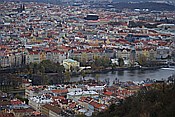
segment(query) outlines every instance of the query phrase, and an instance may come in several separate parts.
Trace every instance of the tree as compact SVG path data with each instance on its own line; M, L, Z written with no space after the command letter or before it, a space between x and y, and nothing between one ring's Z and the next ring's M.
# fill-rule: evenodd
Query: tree
M70 66L70 71L73 72L74 71L74 67L72 66Z
M39 70L41 74L45 73L45 67L43 65L39 65L38 70Z
M119 67L123 67L124 66L124 62L123 58L119 58L118 61Z
M81 62L82 66L85 66L88 59L87 53L82 53L81 56Z
M97 74L96 73L95 78L97 81L98 84L99 82L99 74Z
M80 69L77 65L75 68L74 66L74 72L78 73Z
M24 103L28 104L29 100L26 98L21 97L19 94L16 94L15 97L16 98L23 102L26 102Z
M64 66L59 64L57 68L57 73L63 73L65 70Z
M115 53L114 51L113 58L114 58L118 57L116 55L116 51Z
M66 71L64 75L65 81L68 82L70 81L71 75L69 71Z
M42 84L45 85L49 84L49 77L46 75L43 74L41 75L42 79L41 77L42 80Z
M81 74L82 78L83 76L83 81L86 76L86 74L82 69Z
M100 58L101 62L101 65L99 66L103 66L105 68L110 66L111 65L111 61L110 58L109 58L105 56L106 57L102 57Z
M141 90L136 94L130 97L126 98L123 102L118 105L112 104L106 111L98 113L97 115L94 115L94 117L103 117L108 116L115 117L113 116L124 117L174 117L175 115L175 110L174 112L175 104L175 97L174 99L175 93L175 88L169 87L169 90L167 87L164 94L162 91L155 89L151 89L147 91L146 92ZM168 87L168 85L165 86Z
M102 65L102 61L100 57L98 58L96 58L94 64L95 62L96 67L100 67Z
M32 63L31 65L33 73L33 74L37 74L38 68L38 64L36 63Z
M106 57L96 57L95 56L94 61L91 65L92 69L94 69L98 70L103 69L107 67L110 67L112 62L111 62L110 58L109 58L105 56Z
M31 64L27 65L28 72L29 74L33 74L33 63L29 63Z
M116 67L116 64L114 63L115 64L111 64L112 69L113 71Z
M145 55L144 54L140 54L138 58L138 63L141 65L145 65L147 61L147 59Z
M79 61L79 58L76 56L75 55L73 59L77 61Z
M94 62L91 64L91 68L94 70L97 68Z

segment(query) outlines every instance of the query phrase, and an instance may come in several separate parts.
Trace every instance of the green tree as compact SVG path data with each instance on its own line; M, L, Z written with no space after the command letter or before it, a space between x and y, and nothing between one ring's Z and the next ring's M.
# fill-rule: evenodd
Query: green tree
M38 72L38 64L36 63L32 63L31 66L33 70L33 74L37 74Z
M99 74L95 74L95 78L97 81L98 84L99 82Z
M77 61L80 61L78 57L76 56L75 55L73 59Z
M63 73L64 69L64 67L58 63L51 62L50 60L44 60L37 66L41 66L39 68L39 70L44 72L47 73L51 73L49 72L54 73Z
M82 66L86 66L86 63L88 59L87 54L88 53L82 53L81 56L81 64Z
M140 54L138 57L138 63L141 65L145 65L147 61L147 59L145 55L144 54Z
M33 74L33 63L31 63L27 66L29 74Z
M20 95L16 94L15 97L16 98L22 101L22 102L26 102L24 103L28 104L29 100L26 98L21 97Z
M71 75L69 71L66 71L64 74L65 81L68 82L70 81Z
M57 73L63 73L65 70L64 66L57 63L58 65L57 69Z
M80 69L77 65L75 68L74 66L74 72L78 73Z
M111 62L110 58L109 58L105 56L106 57L102 58L102 66L107 67L109 67L110 66L112 62Z
M86 74L82 69L81 74L82 78L83 76L83 80L86 76Z
M48 85L49 83L49 77L45 74L43 74L41 75L42 79L42 84L44 85Z
M123 58L118 58L118 61L119 67L123 67L124 66L124 62Z
M95 57L94 61L91 65L92 69L98 70L103 69L107 67L110 67L112 63L110 59L111 58L109 58L105 56L106 57Z
M45 73L45 67L43 65L39 65L38 70L39 70L41 74Z

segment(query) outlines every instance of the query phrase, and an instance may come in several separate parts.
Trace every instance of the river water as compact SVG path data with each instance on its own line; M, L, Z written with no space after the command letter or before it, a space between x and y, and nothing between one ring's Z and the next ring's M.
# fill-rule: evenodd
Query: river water
M142 81L147 79L147 78L159 80L164 79L166 79L173 74L175 74L175 68L169 68L171 69L167 68L169 69L165 69L149 70L131 70L117 71L105 73L102 73L98 74L98 79L102 81L106 80L104 79L109 79L110 83L111 85L116 78L117 78L121 81ZM95 79L96 75L97 74L87 74L85 78L85 80L91 79ZM73 77L72 76L71 81L78 81L83 78L81 77L83 76L75 76L77 77Z

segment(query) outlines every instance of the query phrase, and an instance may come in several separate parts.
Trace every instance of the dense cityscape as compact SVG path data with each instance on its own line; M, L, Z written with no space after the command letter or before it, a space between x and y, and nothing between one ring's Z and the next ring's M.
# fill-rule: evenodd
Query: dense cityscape
M108 116L115 117L175 117L173 109L175 106L174 100L175 92L175 8L175 2L171 1L165 1L143 2L133 1L120 2L113 0L80 0L26 1L16 1L0 2L0 117L84 117L88 116L99 117L104 117ZM137 81L130 78L125 80L118 76L124 74L124 70L134 74L127 77L135 77L136 72L148 74L153 71L159 76L150 75L139 76ZM110 72L116 78L107 77ZM162 76L157 72L162 72ZM115 75L116 71L119 75Z

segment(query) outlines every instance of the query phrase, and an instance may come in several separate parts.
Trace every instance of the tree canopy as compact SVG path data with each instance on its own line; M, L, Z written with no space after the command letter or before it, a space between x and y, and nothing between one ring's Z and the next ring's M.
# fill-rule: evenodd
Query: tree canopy
M28 68L30 72L30 68L31 70L32 68L33 74L42 73L63 73L64 69L64 67L58 63L55 63L48 60L43 60L41 63L37 64L38 63L33 63L29 64Z
M165 91L154 89L151 90L143 93L144 92L139 92L139 93L131 97L127 98L124 102L119 104L119 105L112 104L109 108L109 109L104 112L101 112L96 115L93 116L98 117L104 117L108 116L113 117L174 117L175 115L175 110L174 112L175 104L175 86L173 86L173 87L169 85L170 86L165 86L170 88L165 88Z
M106 57L99 57L95 58L95 59L91 66L93 70L94 69L98 69L103 68L110 67L112 62L111 62L110 58Z

